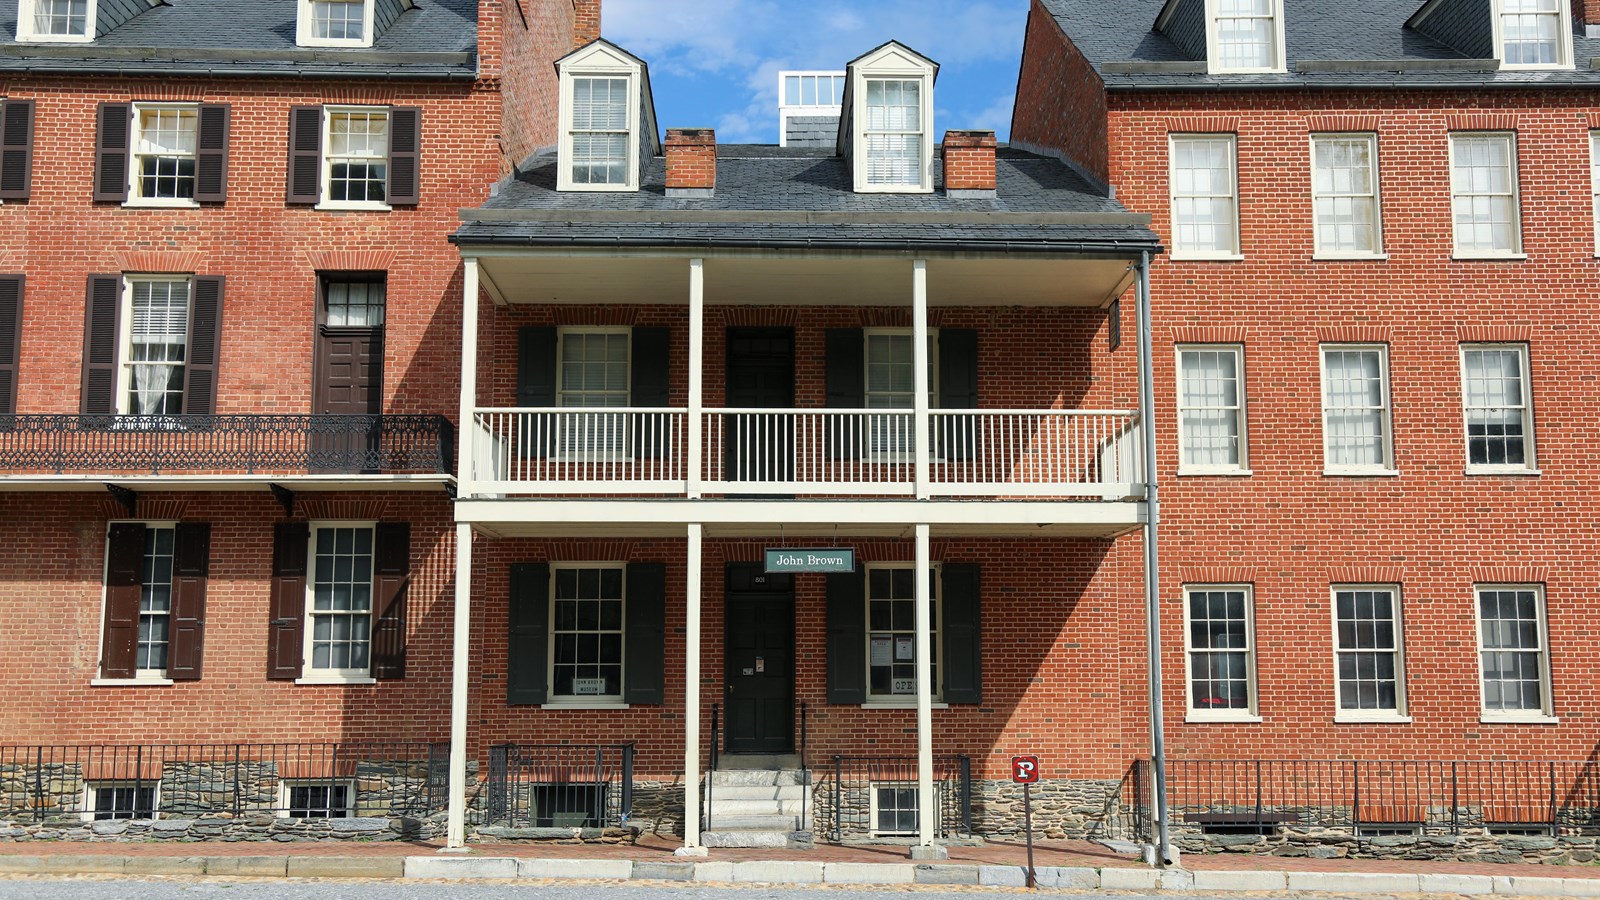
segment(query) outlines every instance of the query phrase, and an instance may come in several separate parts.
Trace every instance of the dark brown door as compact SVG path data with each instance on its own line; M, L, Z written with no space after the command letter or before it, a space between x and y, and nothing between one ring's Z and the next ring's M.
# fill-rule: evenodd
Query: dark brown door
M794 750L794 653L795 603L792 575L766 575L759 564L729 564L725 585L725 700L728 713L725 748L728 753L788 753Z
M359 274L350 276L327 276L322 281L318 307L312 411L317 416L308 443L308 468L313 471L336 472L374 472L382 469L381 427L386 289L384 278Z
M314 411L321 414L366 416L381 413L383 342L382 328L340 328L323 325L319 327L320 339Z
M795 401L795 364L794 329L786 327L734 327L727 330L726 376L727 406L736 409L792 409ZM792 481L795 450L793 421L789 416L754 413L735 413L727 428L724 477L731 482Z

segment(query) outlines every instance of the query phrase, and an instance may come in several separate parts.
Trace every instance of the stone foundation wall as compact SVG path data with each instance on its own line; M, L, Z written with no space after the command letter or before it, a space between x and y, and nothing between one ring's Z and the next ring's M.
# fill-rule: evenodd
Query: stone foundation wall
M1510 863L1539 863L1553 865L1592 864L1600 857L1600 838L1593 835L1529 836L1490 835L1480 830L1456 835L1399 835L1356 838L1346 831L1311 829L1285 829L1271 835L1203 835L1179 830L1172 838L1181 851L1191 853L1244 853L1285 857L1385 859L1432 859L1471 862Z
M1133 830L1131 814L1121 804L1121 782L1108 780L1070 780L1035 784L1032 789L1033 825L1035 836L1054 839L1130 838ZM1010 837L1024 833L1023 786L1007 781L974 780L972 784L972 832L980 837ZM840 793L840 829L844 841L871 839L870 792L866 785L848 785ZM813 790L813 826L817 835L831 838L835 832L834 789L830 778L823 773ZM959 801L953 798L946 803L945 823L952 836L960 830Z

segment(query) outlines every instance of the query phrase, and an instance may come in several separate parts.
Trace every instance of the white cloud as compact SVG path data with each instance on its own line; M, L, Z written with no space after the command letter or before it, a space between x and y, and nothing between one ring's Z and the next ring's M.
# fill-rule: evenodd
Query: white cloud
M1003 141L1007 139L1015 100L1015 93L1008 93L997 98L986 108L972 116L968 124L963 125L959 122L952 122L952 127L961 127L979 129L991 129L996 131L998 138Z

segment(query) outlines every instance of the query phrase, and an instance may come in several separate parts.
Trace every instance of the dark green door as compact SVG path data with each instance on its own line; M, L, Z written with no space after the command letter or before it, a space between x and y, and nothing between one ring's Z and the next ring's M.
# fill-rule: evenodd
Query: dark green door
M791 575L764 575L759 564L733 564L728 567L725 595L725 621L724 642L725 664L726 751L730 753L788 753L794 749L794 593Z

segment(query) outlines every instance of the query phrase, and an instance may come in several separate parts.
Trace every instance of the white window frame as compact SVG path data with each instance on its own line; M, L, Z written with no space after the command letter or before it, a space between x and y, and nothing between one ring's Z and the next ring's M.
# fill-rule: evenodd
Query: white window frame
M905 451L875 451L872 446L872 413L889 412L913 413L915 406L915 391L911 392L913 405L901 408L872 408L866 405L867 387L871 363L870 349L872 336L906 337L914 341L914 329L901 327L871 327L862 329L862 376L864 408L870 410L868 421L861 430L861 457L872 462L908 462L914 459L916 433L914 415L903 416L898 420L904 423L909 440ZM939 387L938 379L939 367L939 328L928 328L928 404L931 409L938 409ZM941 447L938 441L930 446L930 458L938 460Z
M846 95L851 107L846 113L850 121L851 160L854 188L856 193L893 193L912 194L933 192L934 120L935 107L933 94L936 66L896 43L891 43L848 67ZM919 81L920 178L918 183L892 184L874 184L868 182L867 135L867 84L868 80Z
M1523 250L1523 231L1521 221L1519 145L1516 131L1453 131L1448 134L1449 154L1449 188L1453 259L1503 259L1518 260L1527 258ZM1458 143L1460 139L1503 138L1508 144L1509 183L1512 214L1512 247L1508 249L1474 250L1461 247L1456 228L1456 202L1459 197L1492 196L1475 194L1458 194L1455 189Z
M364 8L363 37L357 40L320 38L315 35L313 12L314 0L298 0L296 39L297 44L302 47L363 48L372 47L374 40L374 17L375 4L374 0L362 0Z
M1320 376L1320 417L1323 442L1323 475L1390 476L1396 475L1394 451L1393 406L1388 345L1379 343L1323 343L1318 345L1318 357ZM1378 352L1379 356L1382 395L1381 416L1383 432L1383 459L1381 463L1372 465L1335 464L1331 462L1329 416L1333 409L1329 404L1330 380L1326 364L1328 351Z
M140 162L146 154L139 153L140 141L143 130L142 117L145 112L168 112L189 113L193 127L196 151L189 157L195 161L196 169L195 181L198 190L198 141L199 103L144 102L132 104L129 140L127 200L122 205L130 207L173 208L198 208L201 204L193 198L180 198L146 197L141 194L142 181Z
M1313 230L1313 258L1323 260L1355 260L1388 259L1384 250L1382 201L1378 134L1374 132L1318 132L1310 135L1312 176L1311 183ZM1318 141L1356 141L1369 143L1371 166L1371 191L1367 194L1319 194L1317 189ZM1318 208L1320 199L1369 198L1372 204L1373 247L1369 250L1324 250L1322 241L1323 227Z
M83 783L80 819L85 822L92 823L98 821L153 821L161 819L161 779L157 778L142 780L126 778L85 780ZM95 807L96 791L103 790L134 789L150 789L151 793L150 817L142 820L135 815L125 818L99 819L95 816L98 811ZM135 812L137 812L137 795L135 795Z
M1247 476L1252 474L1249 465L1247 426L1248 422L1244 344L1177 344L1175 350L1177 378L1176 408L1178 415L1178 439L1180 458L1179 475L1224 475ZM1185 374L1183 361L1185 352L1207 352L1230 353L1235 357L1238 402L1233 411L1237 420L1238 446L1238 463L1229 465L1199 464L1189 461L1185 455L1185 437L1186 413L1192 410L1228 409L1228 407L1185 406Z
M1549 647L1548 616L1544 584L1475 583L1472 592L1472 605L1475 624L1475 647L1477 664L1481 722L1543 724L1552 724L1558 722L1553 710ZM1484 704L1485 672L1482 659L1485 653L1481 593L1485 591L1525 591L1533 591L1538 619L1540 681L1542 706L1540 710L1490 710Z
M869 783L869 830L872 837L896 837L915 836L918 832L916 826L909 830L879 830L878 825L878 817L882 808L879 799L879 791L883 789L902 790L910 790L916 797L917 806L915 808L920 820L920 808L921 804L920 785L915 782L884 782L874 781Z
M783 70L778 73L779 121L779 147L787 146L788 121L792 118L814 116L837 116L841 113L847 75L845 70ZM830 78L839 80L839 102L830 105L820 104L788 103L786 89L789 78L810 79ZM830 92L833 86L830 82Z
M549 619L547 623L548 643L546 650L546 674L548 689L548 701L542 705L546 708L585 709L605 709L628 708L624 700L628 675L627 668L627 602L628 594L627 563L618 561L552 562L549 583ZM586 569L612 569L620 572L622 581L621 605L622 615L619 631L621 638L620 676L617 692L613 694L557 696L555 692L555 668L557 664L556 643L556 594L557 572L564 570L582 570Z
M39 34L34 31L37 0L18 0L16 40L20 43L88 43L94 41L97 32L98 0L87 0L85 31L84 35L65 35Z
M1257 678L1257 658L1253 585L1245 583L1225 584L1195 584L1182 585L1182 595L1184 635L1185 704L1187 721L1208 722L1258 723L1262 721L1260 714ZM1245 709L1203 708L1194 706L1194 654L1216 652L1215 648L1196 648L1193 642L1190 597L1191 592L1216 592L1220 591L1242 591L1244 595L1246 638L1247 646L1243 648L1246 658L1247 685L1249 706ZM1231 652L1237 652L1239 648L1226 648Z
M1510 71L1525 70L1557 70L1574 68L1573 26L1571 18L1571 7L1568 0L1556 0L1558 20L1557 41L1557 60L1552 63L1507 63L1504 44L1504 16L1508 14L1504 9L1504 0L1493 0L1492 17L1493 42L1495 58L1500 61L1501 69Z
M1208 74L1268 73L1286 73L1285 19L1283 0L1271 0L1272 11L1270 15L1273 22L1273 64L1265 67L1225 67L1221 61L1220 21L1223 17L1218 8L1217 0L1206 0Z
M1462 384L1463 424L1464 448L1466 452L1466 470L1468 474L1538 474L1535 438L1535 421L1530 374L1530 354L1528 344L1519 342L1461 343L1459 350ZM1513 351L1518 354L1523 402L1521 409L1524 449L1524 462L1520 464L1474 464L1471 459L1470 412L1466 361L1469 351Z
M307 551L307 564L303 621L302 652L302 677L296 680L296 684L372 684L377 682L371 673L371 646L377 623L373 615L377 601L376 592L377 522L369 520L323 520L310 522ZM313 666L314 658L315 629L316 547L318 533L324 529L366 529L372 532L373 567L368 573L374 585L369 594L368 667L360 669L318 668Z
M614 412L622 430L617 448L613 451L567 450L563 445L564 438L576 432L569 426L557 428L552 459L577 462L622 462L633 458L632 417L627 414L632 405L633 355L633 329L628 326L563 326L557 329L555 399L557 408L586 409L594 410L603 409ZM621 408L566 407L562 399L565 389L564 355L566 338L573 335L597 335L624 335L629 343L626 356L628 392L628 404Z
M885 708L915 708L917 694L873 694L871 679L871 647L873 630L871 622L871 571L876 570L909 570L915 575L915 563L899 562L864 563L866 579L863 592L863 607L861 611L865 628L865 643L861 650L865 661L865 700L862 707ZM931 696L937 708L944 708L943 691L945 672L942 662L943 605L942 562L931 562L930 587L934 595L934 606L930 632L931 665L935 674ZM913 624L912 637L915 642L915 628ZM911 599L915 612L915 598Z
M1333 630L1333 674L1335 723L1387 722L1392 723L1408 723L1413 721L1408 714L1402 593L1400 584L1335 584L1330 586L1330 618ZM1391 596L1392 621L1394 630L1394 646L1391 651L1394 657L1396 706L1394 710L1376 709L1347 709L1342 704L1342 678L1340 670L1340 655L1349 652L1385 652L1377 649L1343 648L1340 643L1338 593L1352 591L1388 592Z
M644 76L641 64L615 51L602 41L580 50L558 63L560 90L557 190L565 192L630 192L639 190L641 162L640 157L640 135L642 115L640 95ZM624 182L617 184L580 183L573 179L574 129L575 81L586 78L627 79L627 174Z
M384 147L385 182L385 201L365 200L356 201L331 199L332 170L334 158L331 148L332 122L337 115L361 114L366 115L381 113L386 121L386 129L393 129L392 108L388 106L372 105L326 105L322 110L319 202L314 207L319 210L349 210L388 211L393 209L388 201L387 181L392 163L388 155L388 145ZM386 139L392 143L392 132Z
M189 297L188 320L185 335L184 378L186 382L193 331L195 284L193 275L168 275L134 274L124 276L120 299L121 309L117 367L115 379L113 407L117 416L135 416L142 422L152 422L159 427L160 421L171 414L161 414L148 416L130 411L130 396L132 388L132 371L135 364L132 358L134 284L139 283L166 283L183 281L188 284Z
M177 521L116 519L108 521L103 541L104 555L102 565L100 616L99 632L100 636L99 659L104 660L104 638L110 555L110 538L112 526L119 524L138 524L150 529L160 528L175 529L178 525ZM175 682L168 677L166 670L136 669L134 678L106 678L97 676L91 680L91 686L171 686ZM170 663L170 640L171 634L169 625L168 649ZM96 672L101 671L97 663ZM143 558L141 558L141 572L143 565Z
M1238 165L1238 135L1217 133L1168 133L1169 230L1171 238L1170 258L1177 260L1210 260L1235 261L1244 259L1242 254ZM1222 250L1189 249L1180 245L1177 222L1177 209L1180 196L1177 191L1177 145L1189 141L1225 141L1230 145L1229 164L1230 195L1181 195L1184 196L1231 197L1233 239L1231 248Z
M345 778L322 779L308 778L279 779L275 818L317 820L324 817L292 816L291 799L293 789L343 787L346 791L346 804L343 808L345 818L355 817L357 805L357 785L355 779ZM326 818L338 818L330 816Z
M1595 237L1594 253L1596 257L1600 259L1600 130L1590 130L1591 167L1591 190Z

